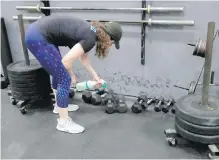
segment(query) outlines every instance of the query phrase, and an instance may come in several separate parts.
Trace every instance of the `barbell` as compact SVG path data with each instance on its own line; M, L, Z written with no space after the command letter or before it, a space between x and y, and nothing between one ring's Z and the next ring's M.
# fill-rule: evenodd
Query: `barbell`
M134 21L118 20L97 20L101 22L105 22L114 21L119 23L134 24L146 24L150 26L155 25L170 25L183 26L181 25L189 26L193 26L195 22L191 20L154 20L151 19L143 21L141 20ZM23 16L23 20L38 20L44 16L35 17L29 16L28 16ZM17 20L18 18L17 16L13 16L13 20ZM92 21L93 20L87 19L84 20L88 21Z
M147 13L156 12L180 12L184 11L184 7L151 7L149 4L147 8L90 8L82 7L84 8L67 7L49 7L41 6L41 4L39 4L35 6L16 6L16 9L19 10L25 10L41 12L43 10L77 10L75 11L82 10L86 10L93 11L91 10L108 11L146 11Z

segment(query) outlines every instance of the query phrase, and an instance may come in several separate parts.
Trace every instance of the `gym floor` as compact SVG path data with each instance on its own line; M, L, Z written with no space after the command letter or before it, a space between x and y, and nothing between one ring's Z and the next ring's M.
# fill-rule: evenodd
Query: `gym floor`
M165 159L200 159L207 158L207 147L203 147L195 148L191 146L184 146L170 147L164 137L164 130L168 128L172 128L174 123L174 117L170 113L165 116L161 113L156 113L151 109L147 112L136 115L129 110L129 112L124 114L114 114L110 115L106 114L100 106L95 106L84 104L78 94L70 101L79 104L80 108L77 112L69 113L73 120L85 127L85 132L81 134L71 134L60 132L55 129L58 115L53 115L51 107L28 112L25 116L21 114L17 107L11 104L7 95L7 90L1 90L1 96L2 106L1 111L2 115L1 140L1 148L2 158L14 158L39 159L43 158L54 159L67 159L84 158L97 159L132 158L138 159L142 158ZM129 106L134 103L128 100L127 103Z

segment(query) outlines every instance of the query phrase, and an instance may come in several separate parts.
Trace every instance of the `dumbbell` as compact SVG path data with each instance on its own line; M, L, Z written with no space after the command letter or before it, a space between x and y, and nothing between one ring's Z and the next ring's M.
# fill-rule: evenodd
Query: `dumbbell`
M175 114L175 107L173 106L171 110L172 114Z
M143 110L144 110L148 107L147 102L147 96L145 95L140 95L133 105L132 105L131 109L133 113L141 113L142 111Z
M162 106L164 103L164 98L162 97L160 97L158 101L158 103L154 108L155 112L160 112L162 110Z
M118 96L118 95L114 93L115 94L108 94L107 97L107 102L105 106L105 112L109 114L116 113L114 112L124 113L126 112L128 108L125 102L125 100L124 96Z
M107 114L111 114L115 112L116 112L117 104L113 99L113 95L111 94L107 94L106 98L107 99L103 102L106 103L105 107L105 111Z
M168 113L170 108L170 107L174 105L175 101L172 97L171 100L170 98L166 105L164 105L162 106L162 110L164 113Z
M92 100L91 102L92 97L95 97L96 95L100 95L104 93L103 89L99 89L101 90L96 90L93 92L92 92L88 90L84 90L82 94L82 98L85 103L92 104ZM98 99L97 97L96 99Z
M148 98L147 102L147 106L151 105L152 103L156 102L156 98L154 97L152 98Z
M127 112L127 108L128 109L126 102L125 104L125 97L123 96L117 96L116 99L117 106L117 110L119 113L123 113Z
M74 90L70 90L69 94L69 98L73 98L75 95L75 94Z

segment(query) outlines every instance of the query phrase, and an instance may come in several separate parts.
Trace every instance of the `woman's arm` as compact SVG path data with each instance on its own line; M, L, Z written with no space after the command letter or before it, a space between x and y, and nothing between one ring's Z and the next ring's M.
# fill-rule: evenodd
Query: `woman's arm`
M93 68L91 64L90 65L90 61L89 58L87 54L83 54L83 55L79 57L79 59L82 65L88 70L95 80L99 81L100 78L99 77L95 70Z
M99 77L91 65L88 57L87 54L85 54L84 50L79 42L78 44L77 44L73 47L72 48L62 59L62 62L63 64L70 74L71 75L73 74L72 70L72 66L73 62L79 58L80 61L84 66L91 74L95 80L99 81L100 79Z
M84 51L81 45L79 43L75 45L74 45L66 55L62 58L62 62L65 67L68 71L70 75L73 75L72 69L72 65L74 61L84 54Z

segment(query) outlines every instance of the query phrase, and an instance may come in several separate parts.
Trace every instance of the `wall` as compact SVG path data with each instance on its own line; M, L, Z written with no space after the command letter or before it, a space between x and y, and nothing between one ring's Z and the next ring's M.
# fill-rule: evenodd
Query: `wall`
M151 96L157 96L164 95L166 99L170 94L176 98L188 93L186 91L172 87L176 84L187 87L192 80L196 80L204 63L204 59L198 57L192 56L193 47L187 46L188 42L194 43L199 38L206 39L207 25L209 21L216 21L216 29L219 29L218 8L219 2L185 1L152 1L146 3L155 7L166 6L185 6L184 13L178 14L152 14L148 16L154 19L168 19L191 20L195 20L195 26L179 28L168 27L147 27L146 44L146 57L145 66L140 65L140 51L141 41L140 36L141 32L140 25L123 25L124 35L121 41L121 49L117 50L112 46L108 58L104 60L98 60L94 55L95 48L89 53L93 66L100 75L104 79L108 82L110 87L121 93L130 94L137 94L141 91L147 92ZM2 1L1 7L2 15L5 19L9 36L10 46L12 51L13 61L24 60L22 52L18 23L11 18L22 12L24 16L37 16L41 13L30 13L26 11L17 11L15 7L19 5L36 5L39 1ZM52 14L69 14L88 19L136 20L140 20L141 16L140 12L116 12L86 11L64 11L60 12L52 11ZM65 1L60 2L56 1L50 1L50 6L63 6L86 7L125 7L129 8L134 7L141 7L141 1L136 1ZM217 61L219 57L219 44L218 46L219 39L217 38L214 44L214 50L212 66L212 70L216 71L215 82L219 83L219 78L218 74L219 68ZM73 63L73 69L81 82L90 78L88 73L79 62ZM60 47L63 57L69 48ZM25 29L30 22L25 21ZM34 57L30 53L30 58Z

